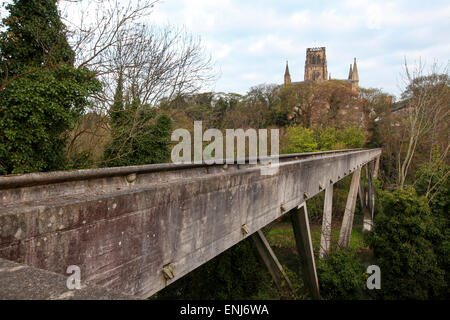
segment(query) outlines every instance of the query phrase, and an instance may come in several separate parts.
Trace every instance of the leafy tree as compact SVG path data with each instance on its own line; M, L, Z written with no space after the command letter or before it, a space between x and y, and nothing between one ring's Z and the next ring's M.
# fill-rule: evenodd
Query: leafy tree
M450 230L449 215L450 193L450 182L448 178L450 167L444 163L439 153L439 149L435 149L430 162L422 165L416 173L416 182L415 186L418 194L426 197L432 213L438 221L438 225L443 236L443 241L436 243L435 249L438 256L438 263L441 269L445 271L445 275L447 287L450 287L450 276L448 271L450 270Z
M363 147L365 139L364 133L361 129L354 126L350 126L343 129L341 133L341 140L343 144L344 144L346 148L359 148Z
M340 249L331 252L327 258L317 260L317 270L321 294L322 298L332 300L363 299L366 286L366 282L367 276L365 272L366 269L364 265L359 259L355 251L344 249Z
M22 77L9 84L5 89L0 92L0 173L24 173L38 171L46 171L64 169L66 165L65 147L68 130L72 128L88 103L87 97L98 88L98 82L91 80L85 80L92 75L88 70L76 70L69 66L64 65L54 70L43 70Z
M309 152L318 151L318 145L314 138L314 134L312 130L305 128L301 126L291 126L286 128L287 140L285 147L284 145L283 152L286 153L294 153Z
M89 103L88 97L94 92L100 89L100 84L89 70L81 68L76 70L73 66L74 55L66 39L65 28L60 19L55 0L36 0L16 0L5 7L9 10L9 16L3 20L5 30L0 33L0 61L2 65L0 72L1 85L0 90L0 173L4 174L63 169L66 167L65 145L68 131L71 130Z
M336 146L343 144L340 140L339 138L338 131L336 128L330 127L324 127L326 128L319 127L314 133L314 137L318 144L319 149L323 151L337 149Z
M347 127L343 129L339 129L331 127L326 127L324 128L320 127L314 130L314 137L317 142L319 147L321 151L342 149L349 148L360 148L363 146L365 138L364 133L361 128L353 127Z
M291 126L286 128L286 141L283 150L286 153L321 151L350 148L359 148L363 146L365 138L362 129L355 127L350 127L342 129L338 129L331 127L311 129L308 129L301 126Z
M446 291L445 272L439 265L439 246L445 239L439 227L436 219L431 213L425 197L418 196L413 188L404 190L397 190L393 192L384 192L381 200L382 210L375 218L375 227L368 235L368 243L373 252L382 273L382 284L379 296L384 299L430 299L443 297Z
M110 121L112 141L106 147L104 153L105 166L123 166L160 163L167 162L170 156L170 143L171 121L169 117L163 113L159 113L157 109L140 103L139 99L135 98L130 102L125 102L123 95L123 86L122 77L119 76L117 88L116 87L115 100L110 111ZM133 87L130 94L133 96Z

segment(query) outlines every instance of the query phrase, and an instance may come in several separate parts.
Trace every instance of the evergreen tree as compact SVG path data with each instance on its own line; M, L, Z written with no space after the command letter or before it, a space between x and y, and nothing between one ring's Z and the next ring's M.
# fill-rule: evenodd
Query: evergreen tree
M165 114L160 112L155 108L142 104L135 93L135 87L133 84L130 91L131 101L126 103L123 93L124 89L123 82L123 76L121 72L118 78L116 90L113 103L110 110L110 121L112 141L106 146L104 154L104 161L106 166L123 166L169 162L170 152L170 143L171 121L169 117Z
M74 60L74 53L67 41L66 36L66 30L64 25L61 21L55 0L15 0L5 8L9 11L9 16L3 20L3 24L8 29L0 34L0 51L7 68L2 69L2 72L8 72L9 77L22 73L31 68L40 68L44 66L49 66L61 63L72 65Z
M54 0L15 0L6 7L9 11L9 15L3 22L5 29L0 35L0 60L3 65L0 74L2 85L0 93L0 174L19 173L64 169L66 165L65 146L68 134L89 103L88 98L92 93L100 89L100 85L90 70L73 67L74 53L67 41L65 28L61 20Z
M112 128L113 133L117 133L117 132L123 124L124 120L123 121L124 115L124 105L123 82L123 74L120 70L117 85L114 97L114 101L110 111L110 116L111 118L110 123Z

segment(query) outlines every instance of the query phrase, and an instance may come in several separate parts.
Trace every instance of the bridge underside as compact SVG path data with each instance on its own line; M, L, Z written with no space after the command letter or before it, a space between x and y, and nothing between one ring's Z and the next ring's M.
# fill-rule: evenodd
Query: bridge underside
M257 231L311 197L380 156L381 149L371 149L288 155L281 157L278 171L272 175L261 175L261 165L181 165L169 164L32 174L18 176L0 177L0 257L64 275L69 265L80 266L82 281L141 298L148 297Z

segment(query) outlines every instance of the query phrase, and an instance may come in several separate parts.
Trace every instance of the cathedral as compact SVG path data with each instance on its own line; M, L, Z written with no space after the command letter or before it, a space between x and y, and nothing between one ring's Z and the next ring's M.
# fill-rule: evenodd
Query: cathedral
M316 48L306 48L306 55L304 77L304 81L310 81L319 83L324 81L331 80L331 74L328 74L327 68L326 51L326 47L320 47ZM356 61L356 58L354 58L353 67L351 63L348 77L347 81L350 83L352 91L358 91L359 79ZM288 64L286 61L286 68L284 78L284 85L300 83L301 82L292 82L289 70Z

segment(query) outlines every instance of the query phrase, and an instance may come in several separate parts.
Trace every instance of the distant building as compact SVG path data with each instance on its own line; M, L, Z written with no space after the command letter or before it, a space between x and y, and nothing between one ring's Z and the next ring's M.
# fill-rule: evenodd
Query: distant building
M331 80L331 74L328 74L327 68L326 51L326 47L320 47L316 48L306 48L306 55L304 77L304 81L310 81L320 83L324 81ZM356 58L354 58L353 67L351 64L347 81L350 83L352 91L358 91L359 85L359 79ZM286 66L284 78L284 85L300 83L301 82L292 82L288 66L288 62L286 62Z

